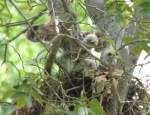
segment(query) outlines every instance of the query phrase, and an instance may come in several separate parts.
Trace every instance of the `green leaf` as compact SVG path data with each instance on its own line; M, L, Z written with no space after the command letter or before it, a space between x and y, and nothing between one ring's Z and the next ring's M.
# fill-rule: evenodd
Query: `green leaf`
M88 115L88 108L85 106L80 106L78 109L78 114L76 115Z
M148 54L150 52L150 48L147 43L142 43L141 45L141 49L145 50Z
M100 104L100 101L99 103L97 99L92 99L89 103L89 109L93 112L91 113L96 113L92 115L106 115L106 114L103 108Z
M129 37L125 37L124 36L123 43L127 44L133 41L133 38Z
M107 45L114 45L114 43L113 39L107 36L105 36L101 38L107 41L106 42L109 44Z
M27 101L28 95L26 93L22 92L18 92L14 93L14 95L12 97L13 100L17 103L17 107L21 108L21 107L25 106Z
M149 14L150 9L149 5L150 7L150 1L148 0L137 0L134 2L136 7L137 7L138 11L139 14L142 15Z
M26 97L24 96L20 96L19 98L18 96L17 103L17 107L22 108L20 107L24 107L26 104Z
M148 0L134 0L134 4L137 5L143 4L146 3L150 3L150 1Z
M139 55L141 51L141 48L137 45L135 45L132 49L133 54L135 55Z

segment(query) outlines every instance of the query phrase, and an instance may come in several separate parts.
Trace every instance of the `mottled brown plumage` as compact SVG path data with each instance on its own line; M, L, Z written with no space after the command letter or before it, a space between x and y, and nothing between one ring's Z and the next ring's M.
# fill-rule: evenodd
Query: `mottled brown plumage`
M59 33L59 28L57 27L58 23L58 21L56 24L55 20L46 24L33 26L34 27L30 28L32 27L28 28L27 33L27 38L32 41L34 42L43 41L49 41L54 37L58 34L56 33Z

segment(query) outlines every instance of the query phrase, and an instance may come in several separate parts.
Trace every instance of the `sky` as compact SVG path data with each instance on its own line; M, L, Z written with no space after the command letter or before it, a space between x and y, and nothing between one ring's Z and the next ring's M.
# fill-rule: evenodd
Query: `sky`
M143 66L137 66L136 66L134 70L133 75L134 76L140 79L140 80L143 84L147 90L147 91L150 95L150 55L144 51L142 51L137 62L137 65L139 64L143 64Z

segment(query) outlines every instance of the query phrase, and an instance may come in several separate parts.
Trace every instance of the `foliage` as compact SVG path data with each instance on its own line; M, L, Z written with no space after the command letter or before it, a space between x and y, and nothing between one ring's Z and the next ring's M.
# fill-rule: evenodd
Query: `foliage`
M34 25L38 25L46 23L49 19L47 7L47 0L0 0L0 62L0 115L7 115L11 113L14 109L19 108L26 106L31 107L33 98L37 100L40 104L44 100L42 99L43 93L39 88L45 78L43 78L43 70L45 62L45 58L47 54L43 46L39 43L33 43L26 39L25 33L27 29L28 22ZM110 15L114 14L118 24L119 22L123 27L129 25L133 16L136 15L138 19L136 19L138 27L134 36L125 36L124 43L128 45L133 45L133 52L137 55L144 49L145 51L150 52L150 49L147 43L150 42L150 27L149 16L147 20L147 15L149 15L150 7L150 2L147 0L134 0L131 6L127 5L124 1L120 1L108 0L106 3L106 8L109 16ZM84 103L81 99L75 106L75 111L70 112L70 115L86 115L86 111L90 115L106 115L102 107L101 107L96 99L91 99L88 103ZM87 16L87 12L85 8L83 0L74 0L73 4L78 16L78 21L83 31L95 31L96 29L95 25L92 23L91 19ZM55 79L58 74L60 70L55 64L52 71L53 78ZM67 70L71 69L71 65L68 60ZM136 6L137 11L132 10ZM108 38L103 37L106 41ZM142 16L144 18L139 18ZM16 106L13 105L16 104Z

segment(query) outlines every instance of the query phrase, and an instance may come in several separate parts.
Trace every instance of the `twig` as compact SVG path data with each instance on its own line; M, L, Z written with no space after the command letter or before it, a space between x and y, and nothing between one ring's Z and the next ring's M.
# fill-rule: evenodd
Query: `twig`
M135 40L123 45L119 48L116 50L119 51L126 47L127 46L132 45L138 43L144 42L145 43L149 43L150 41L150 40L145 40L147 39L143 40Z
M1 65L2 65L6 62L7 58L7 56L8 44L5 44L5 50L4 55L4 59Z
M37 32L35 32L30 22L29 23L27 19L21 11L12 0L10 0L10 2L15 8L18 12L24 19L26 23L36 36L40 43L44 46L47 51L48 51L48 49L45 45L41 40Z
M27 31L27 29L25 29L20 32L15 36L11 39L6 42L9 43L17 39L18 38L20 38L18 37Z
M0 105L3 105L14 106L15 104L8 102L0 101Z
M147 62L139 64L134 65L136 66L142 66L146 65L150 63L150 61L147 61Z
M18 22L6 23L6 24L2 24L2 25L0 25L2 28L4 25L5 27L11 27L11 26L20 26L20 25L23 25L26 24L26 21L18 21ZM28 21L30 21L31 25L34 21L37 20L38 18L41 17L44 13L43 12L46 11L46 8L44 9L39 14L33 17L27 19ZM31 21L30 20L31 20Z

